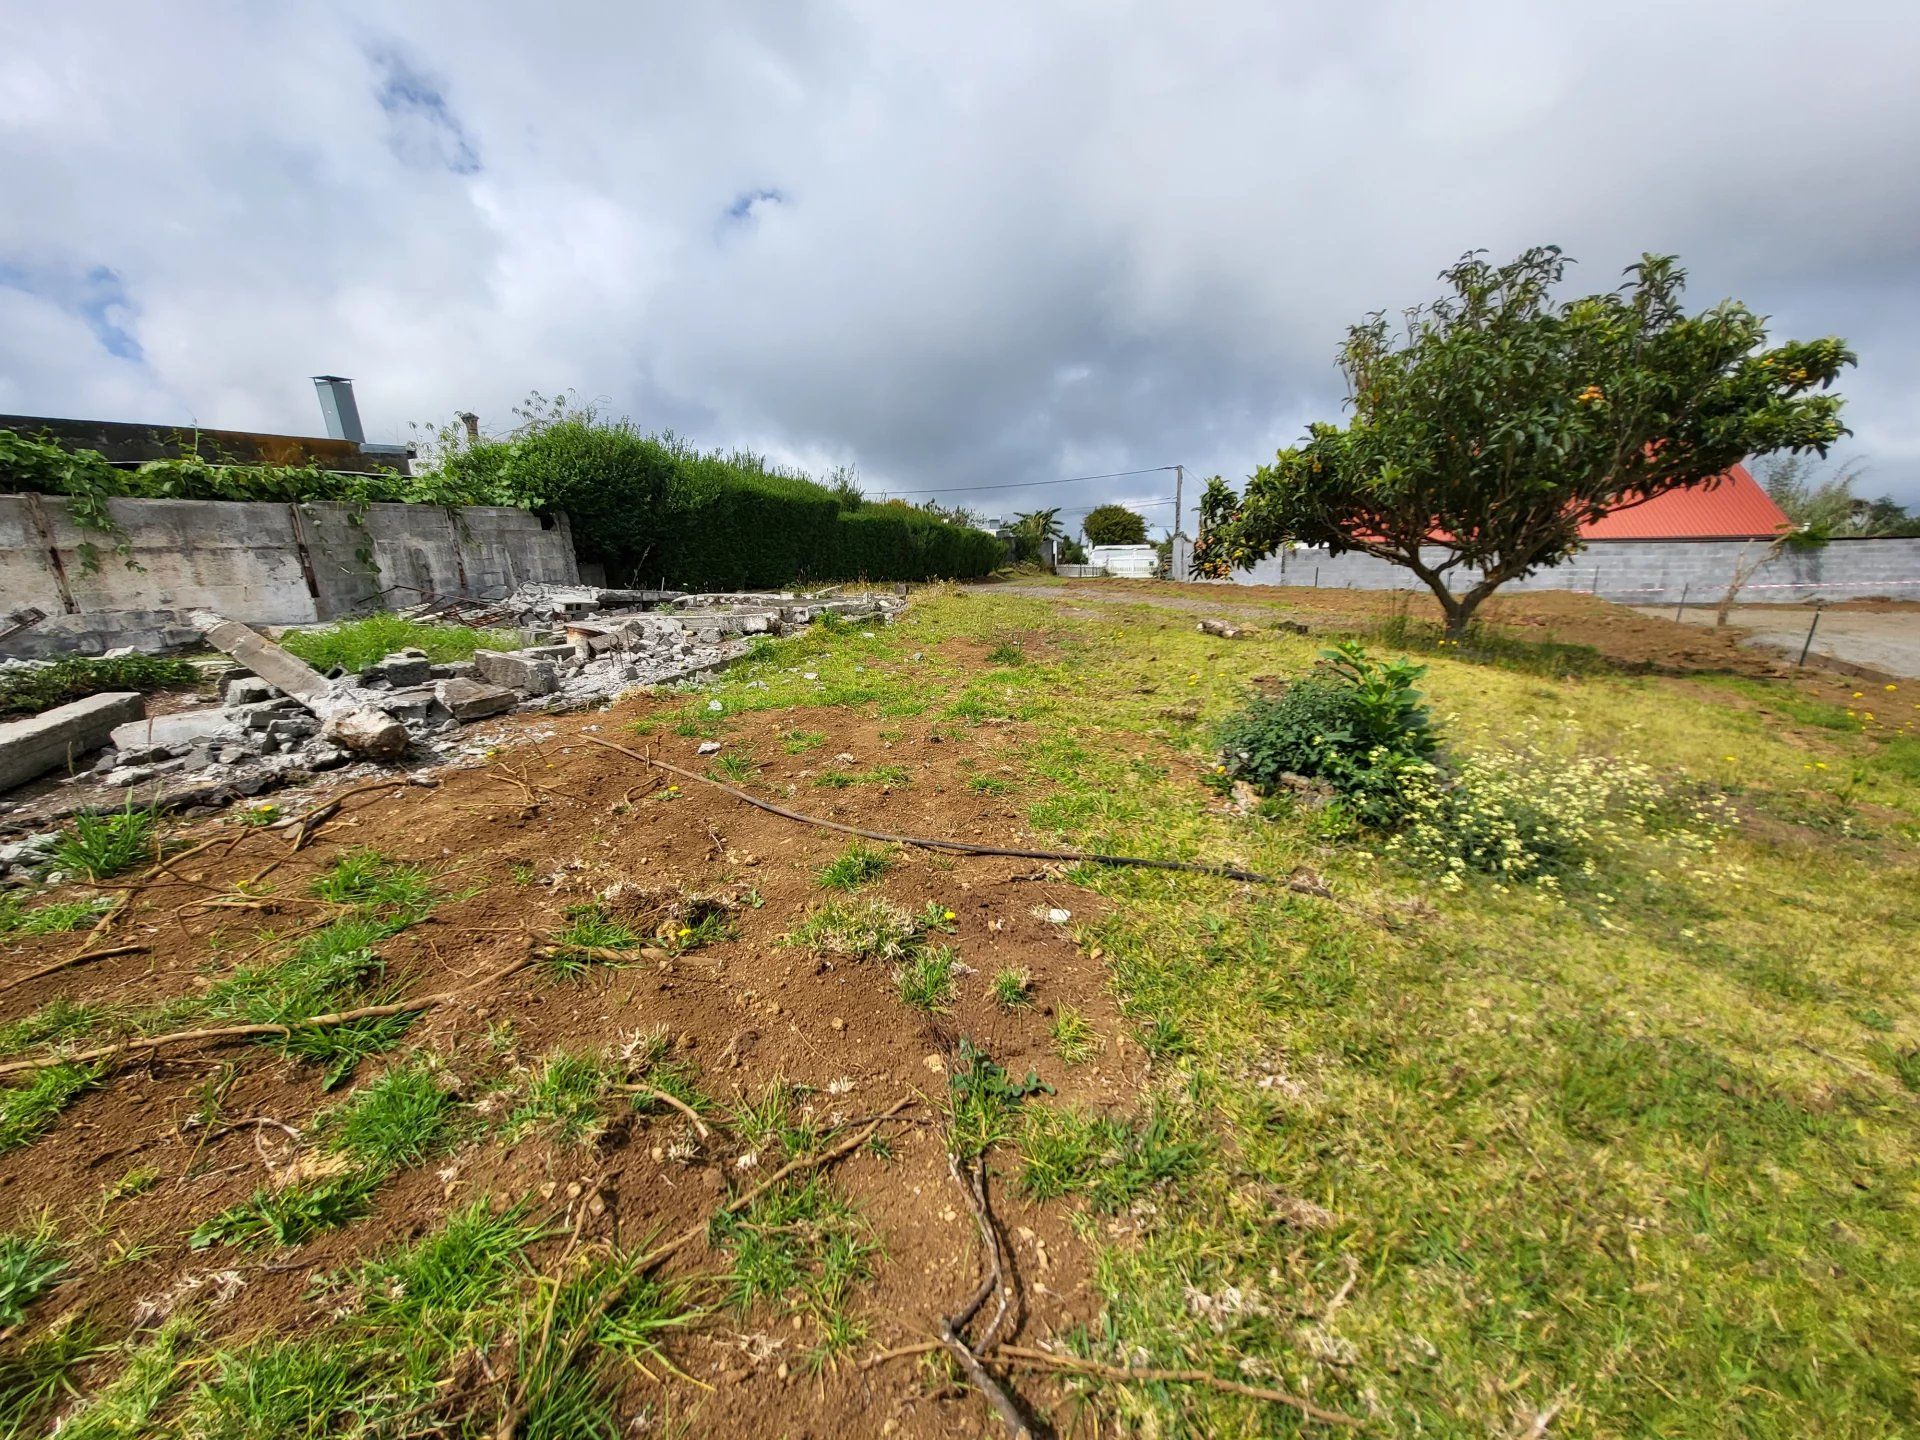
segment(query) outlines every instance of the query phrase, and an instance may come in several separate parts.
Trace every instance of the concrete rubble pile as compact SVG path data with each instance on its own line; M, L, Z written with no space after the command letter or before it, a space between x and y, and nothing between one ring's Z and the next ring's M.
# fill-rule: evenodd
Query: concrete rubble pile
M226 803L348 764L446 760L463 752L460 732L470 724L517 709L563 710L603 702L631 688L677 683L718 668L745 653L755 637L794 633L824 616L889 624L906 603L900 595L704 594L532 585L478 613L471 602L439 616L468 625L487 617L519 627L520 649L477 651L469 662L435 663L421 650L402 650L353 675L321 673L249 627L205 612L193 618L206 642L232 659L218 704L145 718L140 695L97 695L0 728L0 791L77 763L104 745L94 765L63 783L81 792L54 808L67 813L126 795L136 804ZM0 803L0 829L9 828L4 803Z

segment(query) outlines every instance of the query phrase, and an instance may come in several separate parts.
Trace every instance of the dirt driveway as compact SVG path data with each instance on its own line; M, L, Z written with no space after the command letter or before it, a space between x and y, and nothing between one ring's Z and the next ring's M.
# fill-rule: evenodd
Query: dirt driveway
M1809 658L1824 657L1905 678L1920 678L1920 604L1880 602L1869 608L1865 606L1816 607L1771 604L1734 607L1729 616L1730 625L1744 632L1745 643L1798 657L1818 613L1818 627L1813 629ZM1711 610L1687 610L1683 618L1687 625L1713 627L1716 620ZM1671 611L1640 608L1638 613L1672 618Z

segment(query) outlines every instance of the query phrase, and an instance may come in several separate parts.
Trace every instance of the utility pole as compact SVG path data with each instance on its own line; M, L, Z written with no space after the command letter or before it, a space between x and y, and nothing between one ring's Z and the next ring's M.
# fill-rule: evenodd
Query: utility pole
M1184 466L1177 463L1174 467L1176 475L1176 493L1175 498L1176 512L1173 533L1176 538L1182 534L1183 518L1182 500L1184 477Z

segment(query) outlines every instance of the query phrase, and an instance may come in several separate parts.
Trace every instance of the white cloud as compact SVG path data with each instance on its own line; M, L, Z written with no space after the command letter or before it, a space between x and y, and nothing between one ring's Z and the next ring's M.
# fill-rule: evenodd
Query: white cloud
M19 3L0 77L0 273L115 273L140 363L117 357L58 299L0 285L0 396L8 409L312 431L312 372L353 374L372 436L470 407L497 426L529 388L566 388L710 444L753 444L812 465L855 460L875 488L1003 483L1173 462L1238 477L1340 400L1330 357L1347 321L1430 296L1438 269L1468 247L1561 243L1597 288L1645 248L1681 252L1702 304L1735 293L1798 334L1844 333L1862 353L1849 415L1875 484L1920 502L1920 146L1920 33L1904 6L1409 4L1301 14L1249 1L1193 11L1138 4L627 7L439 3L405 7L69 6ZM1152 478L976 498L993 510L1156 496Z

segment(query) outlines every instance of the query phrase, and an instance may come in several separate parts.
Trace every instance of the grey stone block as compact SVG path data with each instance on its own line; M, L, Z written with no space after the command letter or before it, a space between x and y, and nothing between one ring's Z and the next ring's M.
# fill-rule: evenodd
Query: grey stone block
M27 718L0 724L0 790L10 789L54 769L67 767L81 756L107 743L115 726L135 722L142 713L144 703L139 693L113 692L83 698Z
M506 687L530 696L542 696L553 693L558 687L558 671L553 661L531 655L527 652L497 652L481 650L475 652L474 661L479 677L492 684Z
M439 704L451 714L455 720L467 723L509 710L517 703L518 695L512 688L456 677L438 681L433 688Z
M397 689L429 683L432 678L430 663L424 654L395 653L387 656L376 666L369 669L368 676L381 678Z
M223 696L224 702L230 709L270 701L280 694L269 682L256 676L242 673L234 675L227 681Z

